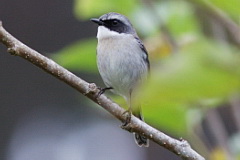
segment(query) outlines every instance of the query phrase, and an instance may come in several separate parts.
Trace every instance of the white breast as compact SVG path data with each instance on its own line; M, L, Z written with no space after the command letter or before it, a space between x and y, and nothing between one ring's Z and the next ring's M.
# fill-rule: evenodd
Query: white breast
M98 39L99 40L111 37L117 36L121 35L120 34L114 31L111 31L107 28L103 26L99 26L98 29L97 37Z
M148 70L147 65L143 58L145 53L141 49L138 44L136 40L132 35L123 33L121 34L110 30L102 26L101 25L98 29L97 39L98 37L97 58L97 62L99 71L102 78L107 87L114 87L114 92L128 99L130 93L134 88L146 75Z

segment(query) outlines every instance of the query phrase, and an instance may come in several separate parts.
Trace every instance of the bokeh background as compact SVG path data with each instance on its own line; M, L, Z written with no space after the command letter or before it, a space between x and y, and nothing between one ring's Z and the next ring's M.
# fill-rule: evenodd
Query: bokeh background
M148 50L151 64L151 77L148 83L139 90L139 94L146 122L172 136L178 138L187 139L195 150L210 160L229 160L240 159L240 103L239 98L240 76L240 50L240 30L239 26L240 14L240 0L123 0L119 1L105 0L21 0L0 0L0 19L7 30L13 35L32 48L49 57L87 81L96 83L100 86L104 86L98 73L96 65L96 38L97 26L88 20L93 17L98 17L103 14L112 11L121 13L129 17ZM136 147L132 134L118 128L121 124L105 111L68 86L21 58L12 56L6 52L6 47L0 44L0 160L102 160L109 159L113 160L128 159L134 160L181 159L172 153L151 142L149 149ZM124 107L125 103L121 98L109 93L110 97Z

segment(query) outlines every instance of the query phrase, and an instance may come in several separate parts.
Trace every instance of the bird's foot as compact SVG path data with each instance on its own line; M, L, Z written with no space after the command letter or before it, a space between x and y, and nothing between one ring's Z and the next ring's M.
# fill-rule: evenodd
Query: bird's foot
M126 116L126 120L125 121L122 125L121 127L123 128L127 127L127 126L130 122L131 121L131 117L132 113L130 109L126 110L122 115L127 114Z
M111 87L102 88L98 87L99 91L100 90L97 95L96 98L98 98L107 90L114 89Z

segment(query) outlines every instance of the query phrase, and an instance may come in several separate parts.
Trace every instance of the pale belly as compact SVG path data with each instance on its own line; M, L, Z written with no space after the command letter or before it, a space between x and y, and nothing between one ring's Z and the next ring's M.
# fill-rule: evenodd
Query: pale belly
M142 53L141 49L134 45L126 41L121 40L117 41L116 40L112 41L104 41L102 42L109 45L100 44L100 46L105 46L100 48L98 45L97 52L97 62L99 71L102 78L104 82L107 87L113 87L113 92L122 96L128 98L133 89L144 79L145 79L148 71L147 65L142 57ZM111 48L108 47L111 46Z

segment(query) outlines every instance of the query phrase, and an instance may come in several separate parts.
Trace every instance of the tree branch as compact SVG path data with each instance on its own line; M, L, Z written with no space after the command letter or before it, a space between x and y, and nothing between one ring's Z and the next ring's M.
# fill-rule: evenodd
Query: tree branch
M12 54L23 58L37 66L75 89L93 101L98 104L114 116L121 121L124 122L127 116L123 114L125 110L117 104L113 102L104 95L99 96L101 97L96 98L97 93L98 95L99 90L94 83L88 83L67 70L56 63L50 59L42 55L36 51L30 48L16 39L3 28L1 20L0 23L0 42L4 44L7 47L7 51ZM165 148L174 153L180 157L185 160L204 160L204 158L191 148L188 142L182 139L180 140L174 139L143 122L136 117L132 116L131 121L128 126L124 128L130 132L136 132L146 136L147 137L161 146Z
M209 17L209 15L210 15L222 25L228 32L231 39L237 46L238 47L240 47L240 29L238 24L234 22L231 18L220 9L213 4L209 1L204 0L198 1L200 0L187 0L191 3L196 7L202 9L204 13L205 11Z

